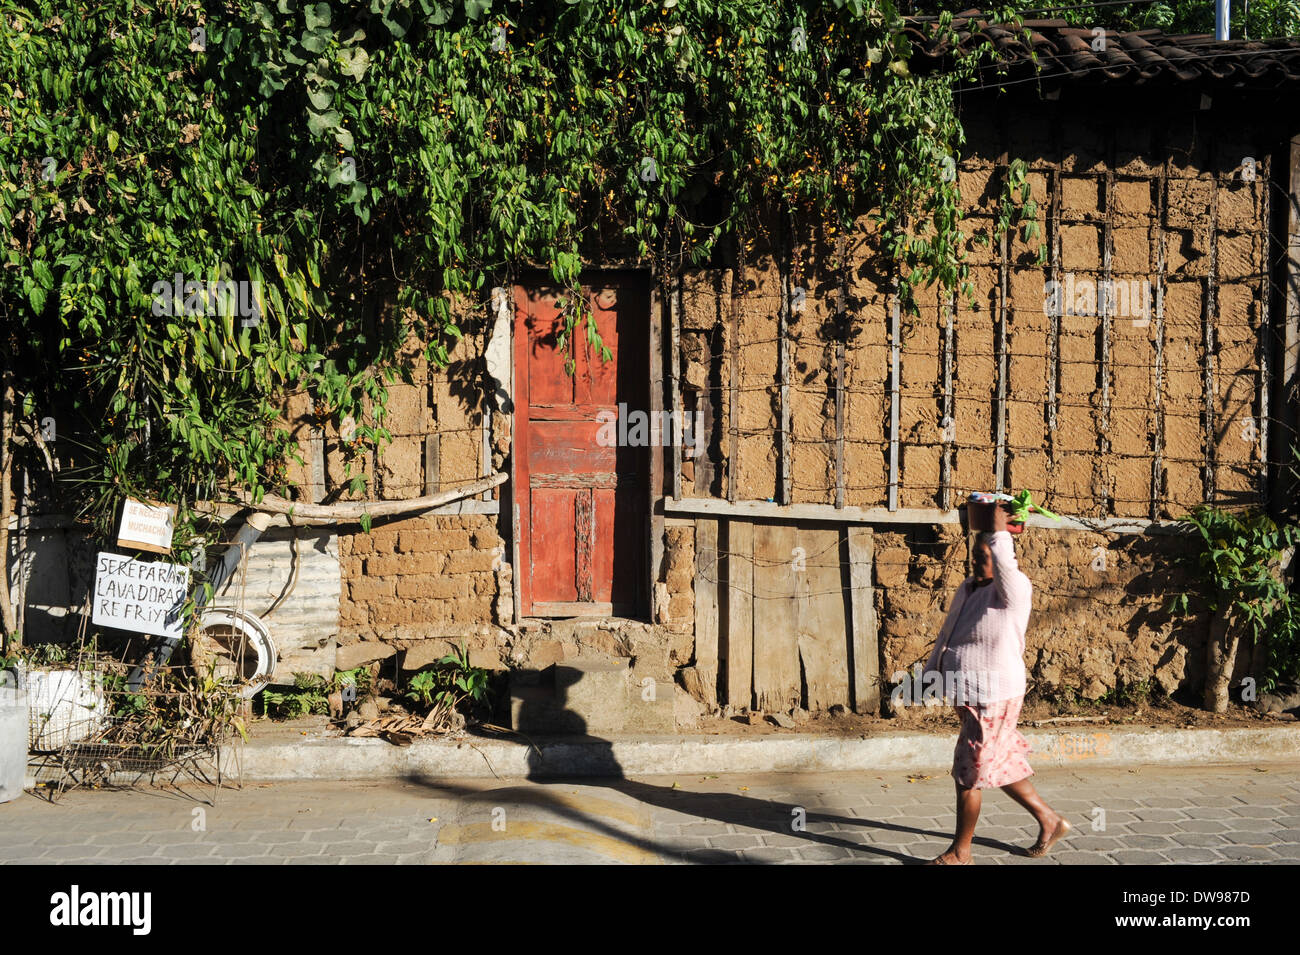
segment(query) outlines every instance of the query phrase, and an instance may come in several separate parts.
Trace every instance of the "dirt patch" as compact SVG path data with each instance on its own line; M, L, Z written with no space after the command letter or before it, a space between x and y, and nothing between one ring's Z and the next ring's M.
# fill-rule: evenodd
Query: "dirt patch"
M1179 704L1170 699L1143 705L1064 704L1042 701L1026 703L1018 725L1023 729L1039 721L1058 720L1043 726L1063 731L1100 726L1127 726L1159 728L1262 728L1296 724L1296 716L1284 714L1262 714L1253 709L1234 705L1224 714L1215 714ZM864 738L906 731L951 735L959 730L959 718L951 708L916 709L896 718L848 713L819 714L793 729L779 727L766 718L757 725L749 725L745 716L707 718L692 735L724 735L744 738L778 734L822 735ZM1069 721L1071 717L1088 717L1088 721Z

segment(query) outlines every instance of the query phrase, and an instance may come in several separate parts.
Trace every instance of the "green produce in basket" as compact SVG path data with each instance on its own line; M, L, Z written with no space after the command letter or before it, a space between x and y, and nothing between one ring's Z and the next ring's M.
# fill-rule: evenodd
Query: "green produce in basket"
M1014 497L1003 496L1010 503L1012 512L1011 521L1020 524L1025 523L1031 511L1036 512L1053 520L1060 520L1059 516L1032 502L1030 492L1026 489Z

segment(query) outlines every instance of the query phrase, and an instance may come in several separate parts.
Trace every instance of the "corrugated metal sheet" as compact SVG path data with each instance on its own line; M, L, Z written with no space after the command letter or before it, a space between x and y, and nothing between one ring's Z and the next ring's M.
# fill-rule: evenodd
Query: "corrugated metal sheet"
M333 674L339 619L341 583L337 538L332 532L318 528L272 529L251 547L244 566L215 595L211 606L226 607L257 615L268 628L280 655L274 683L293 683L293 672L314 673L327 677ZM293 538L298 536L296 581L289 587L294 567ZM287 595L268 615L267 610L287 591Z

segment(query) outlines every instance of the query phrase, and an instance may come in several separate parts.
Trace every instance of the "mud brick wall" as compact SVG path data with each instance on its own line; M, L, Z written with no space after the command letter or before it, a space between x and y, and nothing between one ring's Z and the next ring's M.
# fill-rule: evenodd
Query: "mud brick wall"
M1121 106L1105 123L993 122L970 118L970 147L958 166L972 294L941 298L936 289L921 291L916 314L900 315L899 504L906 507L944 506L941 479L945 459L950 467L948 504L992 484L996 461L1000 336L1006 341L1004 487L1029 489L1052 509L1072 515L1176 518L1206 500L1239 505L1260 501L1263 467L1259 421L1260 353L1265 308L1269 131L1248 118L1185 116L1152 129L1130 129L1122 113L1149 126L1149 111ZM734 496L741 500L779 500L780 446L779 322L783 266L804 300L789 316L792 502L835 502L837 346L844 349L844 503L871 507L887 502L890 397L890 275L869 216L862 216L845 238L847 267L839 267L836 235L816 228L787 235L770 223L746 251L739 303L732 298L738 269L688 271L683 280L679 374L686 410L709 407L710 444L700 459L682 458L685 495ZM979 241L994 225L1007 156L1025 158L1039 238ZM1075 294L1064 315L1050 315L1047 283L1055 281ZM944 396L945 347L951 322L951 393ZM951 401L952 426L943 426L945 396ZM1257 157L1251 174L1245 173L1244 157ZM1104 319L1108 287L1117 291ZM1017 129L1009 144L999 131Z
M657 622L664 625L669 634L670 662L676 666L684 666L692 662L694 653L694 606L695 543L693 523L668 525L665 530L664 570L661 583L667 598L660 606L666 606L666 611Z
M345 592L341 600L341 633L370 639L403 640L468 632L495 620L503 547L493 515L464 515L452 517L415 517L376 525L369 534L339 535Z
M377 641L407 652L410 660L434 660L463 639L480 665L501 666L511 643L499 626L512 620L513 575L496 514L425 515L399 519L376 519L369 534L352 524L338 527L341 582L339 645L346 647L359 641ZM377 453L361 452L342 438L338 422L318 419L305 394L288 395L283 422L295 437L303 462L289 462L287 477L301 497L311 492L311 437L317 427L324 436L324 496L328 499L396 500L414 498L473 480L484 474L482 379L486 326L478 308L464 305L454 311L464 335L450 354L451 364L441 370L424 359L420 342L412 335L403 349L411 365L409 377L390 382L382 416L368 406L361 423L383 426L393 436ZM509 448L508 418L494 414L488 468L501 468ZM365 476L365 490L353 494L348 486L347 465ZM408 652L420 642L426 645L417 653Z
M1171 617L1164 612L1167 595L1190 585L1175 562L1185 544L1170 536L1128 537L1033 528L1016 540L1017 561L1034 585L1033 609L1027 634L1025 660L1031 694L1050 696L1072 693L1095 700L1114 688L1146 682L1169 693L1198 686L1204 675L1205 619ZM947 525L876 534L877 609L881 623L882 679L926 660L942 624L949 604L967 572L967 542L957 527ZM1250 648L1243 648L1237 675L1249 672Z

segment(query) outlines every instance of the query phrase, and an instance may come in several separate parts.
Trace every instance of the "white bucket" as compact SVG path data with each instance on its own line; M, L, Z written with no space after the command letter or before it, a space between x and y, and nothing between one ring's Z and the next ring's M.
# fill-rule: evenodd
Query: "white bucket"
M29 714L29 747L34 750L55 750L93 735L103 724L107 716L101 673L63 669L32 669L26 673Z
M23 792L28 752L28 704L26 691L19 688L13 674L3 669L0 673L0 804L15 799Z

